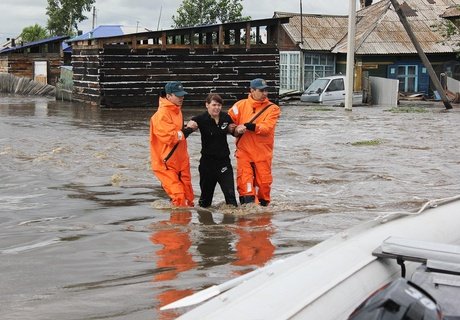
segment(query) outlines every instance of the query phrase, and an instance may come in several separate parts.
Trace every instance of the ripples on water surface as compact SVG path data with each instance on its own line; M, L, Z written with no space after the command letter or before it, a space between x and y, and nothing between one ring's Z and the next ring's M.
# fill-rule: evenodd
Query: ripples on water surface
M395 113L384 107L356 107L350 113L341 108L309 107L293 104L282 106L282 115L277 129L274 167L273 204L268 208L233 209L224 206L221 192L217 189L212 210L170 210L160 186L149 169L148 124L153 109L104 110L75 103L58 102L41 98L5 96L0 96L0 273L1 319L175 319L183 310L160 312L159 307L210 285L217 284L265 264L270 260L298 252L346 228L372 218L380 213L403 210L416 211L426 200L459 194L460 153L458 124L460 120L459 108L445 113L442 106L417 108L417 112ZM200 147L199 133L188 137L195 193L199 194L197 167ZM187 118L201 110L185 112Z

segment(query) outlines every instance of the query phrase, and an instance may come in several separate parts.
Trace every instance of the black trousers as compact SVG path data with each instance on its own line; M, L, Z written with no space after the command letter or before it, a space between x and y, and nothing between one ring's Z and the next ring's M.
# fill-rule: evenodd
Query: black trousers
M199 205L202 207L208 207L211 205L216 185L218 182L225 198L226 204L237 206L235 191L233 169L229 158L223 159L215 159L202 156L200 160L199 168L201 195L199 201Z

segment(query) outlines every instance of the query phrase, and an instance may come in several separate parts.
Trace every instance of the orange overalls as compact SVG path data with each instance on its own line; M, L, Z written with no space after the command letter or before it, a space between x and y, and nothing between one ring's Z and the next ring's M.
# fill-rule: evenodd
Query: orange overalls
M237 178L237 187L241 203L252 202L260 203L262 205L268 205L271 199L270 195L272 180L271 166L273 156L274 138L275 128L279 117L281 113L279 106L273 104L266 110L254 121L255 127L254 131L247 130L243 135L236 140ZM267 99L260 101L253 100L249 94L248 98L236 102L228 112L235 124L239 125L247 123L261 110L268 105L272 103Z
M183 125L182 109L165 98L160 98L158 109L151 118L150 123L150 146L151 166L155 175L160 181L164 190L170 197L173 205L182 207L189 206L194 206L194 196L191 181L190 166L186 140L182 131Z

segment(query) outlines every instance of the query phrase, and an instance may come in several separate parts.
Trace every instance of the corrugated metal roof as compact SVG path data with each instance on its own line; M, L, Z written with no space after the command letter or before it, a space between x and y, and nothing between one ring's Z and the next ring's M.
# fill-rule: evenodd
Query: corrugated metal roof
M441 16L441 17L446 18L456 18L460 17L460 8L457 6L452 6L448 8L447 9Z
M283 27L291 38L294 43L298 43L302 50L326 51L330 51L335 45L347 32L347 16L329 15L318 15L302 14L302 20L300 14L281 12L275 12L275 17L291 17L289 24L282 25ZM301 34L301 22L303 26L302 31L303 37Z
M4 53L13 52L19 50L20 50L34 46L53 42L62 41L69 38L68 36L53 36L53 37L31 42L29 42L23 45L4 49L0 51L0 53Z
M399 19L399 18L389 0L382 0L374 4L357 12L356 38L355 47L355 53L359 55L374 54L416 54L417 52ZM454 45L444 39L440 30L437 30L436 26L440 26L442 22L441 16L451 5L460 5L460 0L436 0L434 4L432 0L405 0L404 2L398 1L404 5L405 10L409 10L413 14L408 14L407 18L411 26L413 31L425 53L447 53L454 52ZM338 53L347 53L347 40L345 36L332 51Z
M417 52L392 6L390 0L381 0L357 12L357 19L355 43L355 51L356 55L383 54L416 54ZM347 53L348 16L336 16L303 14L302 18L303 30L303 43L301 39L301 24L300 13L275 12L275 17L291 17L289 24L282 25L294 43L298 43L301 49L310 51L331 51L335 53ZM453 15L460 12L457 6L460 5L460 0L397 0L407 13L407 18L419 42L425 53L450 53L455 51L457 39L446 40L437 26L441 25L443 20L442 15Z

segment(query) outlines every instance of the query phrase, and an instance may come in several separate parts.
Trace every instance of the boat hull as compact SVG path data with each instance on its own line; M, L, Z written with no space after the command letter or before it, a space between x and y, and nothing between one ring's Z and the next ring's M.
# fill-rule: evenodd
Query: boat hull
M254 272L254 276L248 278L242 283L193 309L178 319L317 319L328 320L347 319L351 312L374 291L400 276L400 268L394 260L378 258L371 253L389 236L428 241L456 244L460 243L460 202L456 201L435 208L431 208L418 214L394 214L379 218L343 232L307 250L267 266ZM408 278L420 263L406 262Z

